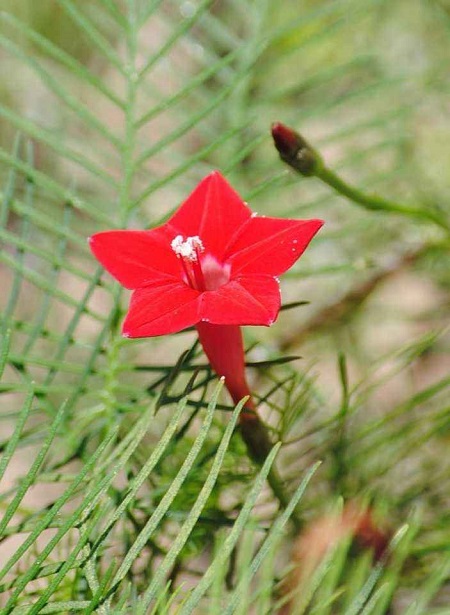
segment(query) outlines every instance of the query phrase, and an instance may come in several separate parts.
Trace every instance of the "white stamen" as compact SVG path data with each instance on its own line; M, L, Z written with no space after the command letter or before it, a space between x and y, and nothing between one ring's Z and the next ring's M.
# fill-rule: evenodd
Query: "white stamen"
M197 262L197 252L204 252L204 247L202 241L198 236L187 237L185 241L183 235L177 235L171 243L171 247L177 256L186 260L193 262Z

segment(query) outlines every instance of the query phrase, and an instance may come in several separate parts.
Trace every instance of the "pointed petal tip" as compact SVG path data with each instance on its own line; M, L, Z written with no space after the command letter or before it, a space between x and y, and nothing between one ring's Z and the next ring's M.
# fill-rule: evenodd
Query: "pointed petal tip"
M214 169L208 175L207 174L203 180L204 181L208 180L209 181L214 181L224 182L228 183L224 176L223 175L219 170L215 169Z
M317 230L319 230L323 225L324 227L325 221L321 219L320 219L314 219L314 223L315 222L317 226Z
M100 231L96 233L95 233L88 237L88 242L90 243L97 240L97 239L103 235L105 235L114 231L107 230L105 231Z
M223 177L222 173L217 169L213 169L210 173L211 176L222 177Z
M320 219L310 219L308 220L304 220L304 222L313 232L313 236L324 226L325 222L324 220Z
M315 236L324 225L325 221L321 219L312 219L308 220L305 220L306 227L309 238L307 242L307 246L309 243Z
M99 244L103 235L106 235L112 231L102 231L100 232L95 233L87 238L87 241L90 248L93 249L93 247Z
M210 183L225 184L229 187L229 183L220 171L216 169L214 169L211 171L200 180L196 187L196 189L203 185L209 185Z

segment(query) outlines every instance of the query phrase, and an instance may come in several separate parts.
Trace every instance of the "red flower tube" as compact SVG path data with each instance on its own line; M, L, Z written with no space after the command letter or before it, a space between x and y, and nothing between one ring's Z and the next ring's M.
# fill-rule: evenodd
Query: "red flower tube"
M250 396L241 418L241 431L253 458L259 462L265 458L270 448L270 441L256 411L245 376L245 361L240 325L271 325L277 317L280 307L280 294L277 276L289 269L300 256L323 223L319 220L293 220L259 216L251 211L220 173L214 172L204 178L188 198L164 225L148 231L124 230L102 232L90 237L90 246L97 259L123 286L133 290L129 310L122 328L123 336L136 338L170 334L195 325L202 345L212 367L219 376L224 376L226 385L235 404L245 396Z

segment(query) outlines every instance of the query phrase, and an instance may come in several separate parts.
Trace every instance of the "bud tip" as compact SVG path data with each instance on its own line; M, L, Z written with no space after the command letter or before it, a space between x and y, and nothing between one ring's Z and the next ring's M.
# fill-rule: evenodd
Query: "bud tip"
M294 156L297 152L299 148L299 141L297 133L292 129L280 122L273 122L271 128L272 135L276 147L280 154L287 156Z

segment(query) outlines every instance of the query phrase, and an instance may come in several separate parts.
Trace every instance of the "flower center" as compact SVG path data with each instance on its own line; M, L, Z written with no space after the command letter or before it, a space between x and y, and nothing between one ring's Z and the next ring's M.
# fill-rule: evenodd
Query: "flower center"
M188 237L185 241L182 235L177 235L170 244L177 256L187 261L194 262L198 262L199 253L204 252L204 247L201 239L197 236Z
M204 254L205 250L202 240L197 236L192 236L185 239L182 235L178 235L171 241L171 247L180 261L182 268L185 283L194 289L201 291L215 290L229 281L230 277L230 265L226 264L222 265L215 257L208 253Z

